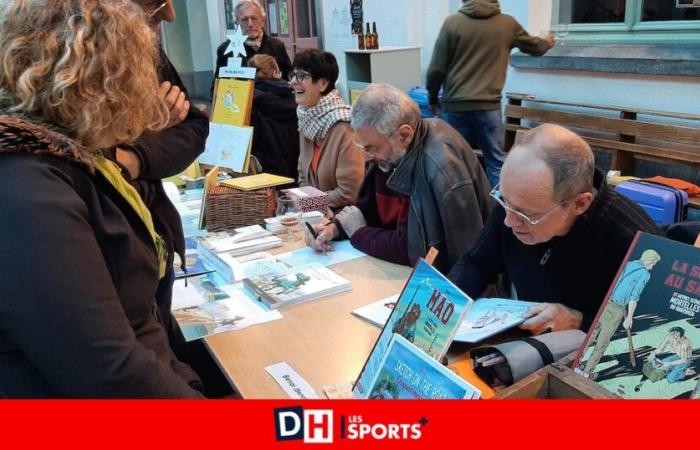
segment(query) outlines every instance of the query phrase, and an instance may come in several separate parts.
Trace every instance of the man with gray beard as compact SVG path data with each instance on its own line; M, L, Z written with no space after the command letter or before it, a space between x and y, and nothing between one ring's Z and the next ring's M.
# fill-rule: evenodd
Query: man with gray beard
M319 251L330 249L329 240L349 239L354 247L372 256L398 264L412 265L433 246L440 252L434 266L446 273L463 252L469 249L479 236L490 210L489 184L475 154L460 134L440 119L421 119L418 107L406 94L389 85L375 84L364 90L353 107L351 126L355 134L355 144L369 162L369 169L359 193L356 205L347 207L340 211L329 225L319 227L316 240L307 232L307 244Z

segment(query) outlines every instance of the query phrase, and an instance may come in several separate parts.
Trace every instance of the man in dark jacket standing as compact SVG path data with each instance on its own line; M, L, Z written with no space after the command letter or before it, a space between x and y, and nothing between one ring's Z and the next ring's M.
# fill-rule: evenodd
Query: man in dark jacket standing
M291 66L291 62L284 45L281 41L266 34L264 28L266 17L266 12L258 0L240 0L234 8L234 15L236 19L236 24L240 27L243 34L248 35L244 45L247 55L242 58L242 65L247 67L249 59L258 54L267 54L275 58L282 74L282 78L287 79ZM215 79L219 77L220 69L227 66L229 57L235 56L231 52L225 53L230 43L229 38L217 48L217 56L215 74Z
M501 167L505 158L502 141L503 133L501 110L501 92L505 83L508 62L511 50L515 47L526 53L537 56L543 55L555 42L550 35L546 39L530 36L513 17L501 13L498 0L464 0L460 11L446 18L436 41L427 74L427 87L431 109L436 116L442 107L443 118L463 135L473 148L481 149L485 157L488 179L492 186L497 183ZM443 101L438 105L438 93L444 84Z
M421 119L418 107L406 94L389 85L375 84L364 90L353 107L351 126L355 133L355 143L373 163L360 189L356 206L346 207L338 213L331 224L321 229L315 241L307 232L307 243L318 250L328 250L327 240L349 238L353 246L370 255L399 264L412 265L432 247L440 251L434 266L446 273L463 252L470 248L479 236L490 209L488 181L475 155L462 136L440 119Z

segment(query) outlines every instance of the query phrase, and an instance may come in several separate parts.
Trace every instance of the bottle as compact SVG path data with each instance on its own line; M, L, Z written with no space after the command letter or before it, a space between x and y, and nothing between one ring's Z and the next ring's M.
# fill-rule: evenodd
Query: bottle
M368 21L366 24L366 31L364 36L365 40L365 49L370 50L368 49L372 49L372 44L370 28L370 24Z
M374 49L378 49L379 47L378 33L377 32L376 22L372 22L372 44L373 44L372 48Z
M358 49L360 50L364 50L365 48L365 36L363 33L361 27L360 30L358 34Z

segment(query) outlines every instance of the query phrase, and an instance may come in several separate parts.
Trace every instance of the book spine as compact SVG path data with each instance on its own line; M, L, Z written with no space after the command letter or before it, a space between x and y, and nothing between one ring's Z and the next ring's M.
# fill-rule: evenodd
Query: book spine
M275 309L281 305L281 303L271 296L263 291L253 282L247 278L242 280L244 286L248 288L254 295L257 300L263 303L272 309Z
M197 245L197 250L202 260L205 264L219 273L222 278L229 283L235 282L235 279L233 269L226 263L214 252L205 246L200 244Z

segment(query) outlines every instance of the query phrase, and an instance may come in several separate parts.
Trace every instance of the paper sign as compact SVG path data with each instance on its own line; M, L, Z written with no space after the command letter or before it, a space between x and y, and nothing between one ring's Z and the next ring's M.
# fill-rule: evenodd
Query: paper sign
M265 369L290 397L296 399L318 399L320 398L310 385L292 368L285 361L265 368Z

